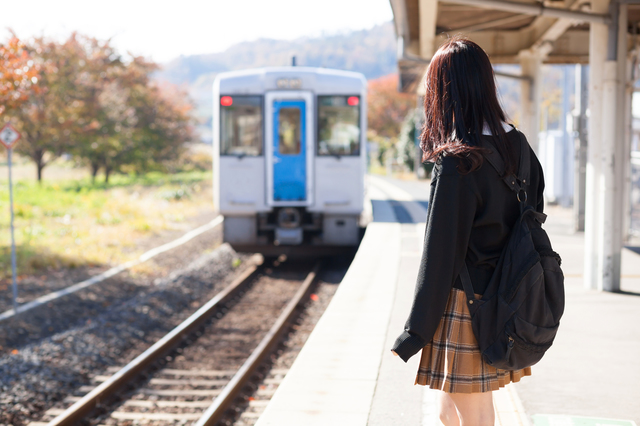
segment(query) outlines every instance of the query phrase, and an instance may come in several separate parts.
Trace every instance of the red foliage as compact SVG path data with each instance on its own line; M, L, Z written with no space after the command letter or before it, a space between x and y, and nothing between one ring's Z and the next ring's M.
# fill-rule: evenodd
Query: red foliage
M0 115L7 109L19 108L28 99L31 92L37 87L36 85L40 76L39 71L39 67L31 58L24 44L14 35L4 44L0 44Z
M403 121L409 112L416 107L416 94L399 93L398 89L399 83L399 78L398 74L390 74L368 82L368 128L380 136L396 138L398 137Z

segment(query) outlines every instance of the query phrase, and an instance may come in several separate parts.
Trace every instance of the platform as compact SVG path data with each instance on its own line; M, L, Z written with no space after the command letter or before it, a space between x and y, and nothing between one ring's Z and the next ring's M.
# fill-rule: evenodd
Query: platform
M402 328L410 307L422 246L429 189L429 182L405 181L369 176L368 195L371 201L373 221L368 227L358 252L336 294L256 426L276 426L439 425L435 405L435 391L413 385L419 357L415 356L406 364L392 355L389 349ZM555 249L563 256L566 279L567 307L556 342L542 361L533 368L533 375L494 393L497 425L508 426L593 424L640 425L640 272L640 255L628 249L623 252L623 293L615 294L591 291L582 289L582 234L571 234L571 216L569 211L550 207L547 227Z

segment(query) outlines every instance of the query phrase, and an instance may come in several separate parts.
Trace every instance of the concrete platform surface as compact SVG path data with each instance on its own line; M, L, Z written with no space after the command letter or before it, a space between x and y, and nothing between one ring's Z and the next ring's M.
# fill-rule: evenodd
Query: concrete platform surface
M368 191L373 217L354 261L332 301L264 413L257 422L256 426L371 425L438 425L435 402L437 392L414 384L419 355L406 364L390 353L389 349L402 328L410 307L422 246L430 182L408 181L370 176ZM503 426L601 425L634 426L633 421L640 425L640 254L625 248L623 255L623 293L605 293L584 289L582 281L583 236L572 232L571 211L551 206L546 227L556 250L561 254L566 278L566 309L556 341L540 363L533 367L533 375L494 393L496 424Z

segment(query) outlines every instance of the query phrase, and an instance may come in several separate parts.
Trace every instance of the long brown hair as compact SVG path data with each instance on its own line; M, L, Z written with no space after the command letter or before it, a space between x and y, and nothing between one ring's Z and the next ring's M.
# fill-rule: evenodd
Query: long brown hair
M465 159L461 163L462 173L469 173L479 168L483 162L483 149L479 145L479 140L486 122L493 135L497 135L494 144L505 161L506 173L512 173L515 168L515 156L506 136L502 123L506 121L506 116L497 98L495 76L490 61L483 49L473 42L461 37L453 37L441 46L433 57L428 68L426 78L426 92L424 100L425 120L421 135L421 148L423 152L423 161L435 162L441 156L453 156Z

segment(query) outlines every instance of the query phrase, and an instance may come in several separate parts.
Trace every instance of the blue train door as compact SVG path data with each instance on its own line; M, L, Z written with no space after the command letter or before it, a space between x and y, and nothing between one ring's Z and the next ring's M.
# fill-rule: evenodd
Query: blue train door
M307 176L306 153L306 127L305 100L273 100L273 200L277 202L284 202L289 201L298 202L307 200Z

